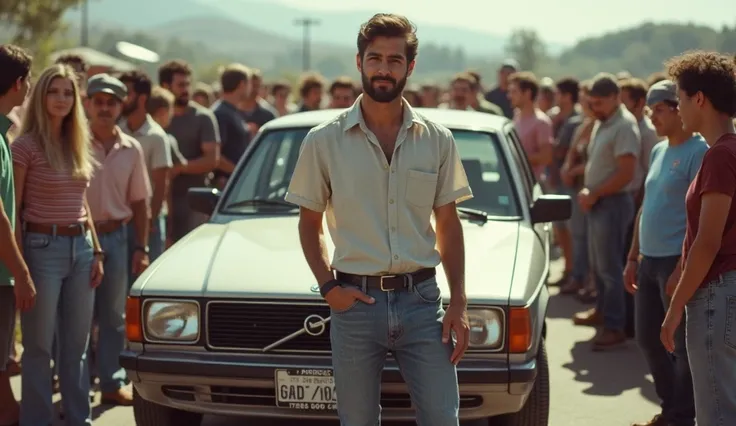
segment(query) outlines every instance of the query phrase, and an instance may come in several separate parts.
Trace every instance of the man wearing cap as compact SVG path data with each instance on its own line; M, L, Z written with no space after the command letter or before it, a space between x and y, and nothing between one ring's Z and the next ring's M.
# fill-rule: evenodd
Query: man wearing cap
M138 275L148 266L151 187L142 148L138 141L124 133L116 124L122 113L123 105L127 95L127 87L119 80L107 74L98 74L88 80L88 112L93 139L92 148L98 164L87 192L87 197L97 233L105 255L104 266L106 273L102 283L96 290L95 307L99 329L96 360L103 404L132 405L132 393L124 387L127 379L125 371L119 366L118 355L124 349L125 335L125 308L128 286L129 270ZM127 231L135 232L136 246L129 266ZM128 227L129 221L134 226Z
M680 257L686 229L686 210L684 200L690 184L697 173L708 146L702 136L683 129L682 121L679 115L676 85L671 81L665 80L655 84L649 89L646 100L657 135L667 138L655 145L651 152L644 188L643 202L637 216L633 240L624 274L626 290L635 295L636 337L648 363L654 382L656 391L662 403L662 413L638 426L694 426L694 414L693 387L686 347L684 321L677 330L674 358L667 352L658 337L670 299L681 273Z
M588 214L590 266L593 271L598 292L596 307L588 311L576 314L573 321L578 325L603 326L593 341L593 350L604 350L624 344L627 338L625 331L626 321L626 310L622 260L628 248L627 234L635 213L633 193L639 189L634 181L637 162L641 152L641 142L637 119L620 103L620 89L614 75L603 73L595 77L591 86L589 101L591 112L596 118L587 150L588 159L585 166L584 186L577 196L581 209Z
M512 59L507 59L502 64L498 72L498 81L497 86L486 94L485 99L489 102L496 105L501 108L505 116L510 119L513 118L514 110L508 97L508 90L509 76L519 70L518 62Z

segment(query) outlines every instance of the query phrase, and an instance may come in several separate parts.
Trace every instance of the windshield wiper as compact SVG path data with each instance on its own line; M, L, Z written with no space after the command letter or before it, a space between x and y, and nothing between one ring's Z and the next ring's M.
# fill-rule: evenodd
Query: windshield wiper
M232 203L224 207L227 209L243 207L256 206L276 206L287 207L290 209L296 209L299 207L283 200L275 199L252 199L248 200L243 200Z
M488 213L480 210L464 207L457 207L457 210L462 213L475 219L481 220L484 223L488 221Z

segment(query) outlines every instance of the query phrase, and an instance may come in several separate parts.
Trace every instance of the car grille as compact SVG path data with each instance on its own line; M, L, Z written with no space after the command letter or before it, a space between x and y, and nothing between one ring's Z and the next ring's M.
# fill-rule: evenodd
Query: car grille
M244 302L212 301L207 304L207 343L210 348L220 350L247 351L261 351L265 347L303 328L305 320L309 315L318 315L325 319L331 315L328 305L308 302L290 304L249 301ZM318 337L304 333L272 349L271 353L331 353L329 322L322 333Z

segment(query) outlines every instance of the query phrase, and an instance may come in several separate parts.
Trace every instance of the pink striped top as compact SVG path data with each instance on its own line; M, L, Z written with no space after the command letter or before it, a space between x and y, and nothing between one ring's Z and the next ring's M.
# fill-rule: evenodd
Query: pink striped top
M26 171L21 210L21 218L25 222L66 225L84 221L88 215L84 206L85 191L89 184L87 180L72 178L70 173L56 171L51 168L39 143L30 135L26 134L19 137L11 144L11 148L14 165L24 167Z

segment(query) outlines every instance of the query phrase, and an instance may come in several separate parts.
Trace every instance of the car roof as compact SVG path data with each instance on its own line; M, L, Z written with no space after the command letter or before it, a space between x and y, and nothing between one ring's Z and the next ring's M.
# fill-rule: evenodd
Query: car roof
M495 132L500 131L510 120L504 116L500 116L482 112L431 108L413 108L416 112L430 120L451 129L456 129ZM320 110L289 114L270 121L263 126L262 130L274 130L292 128L311 128L328 121L345 111L345 109L324 109Z

